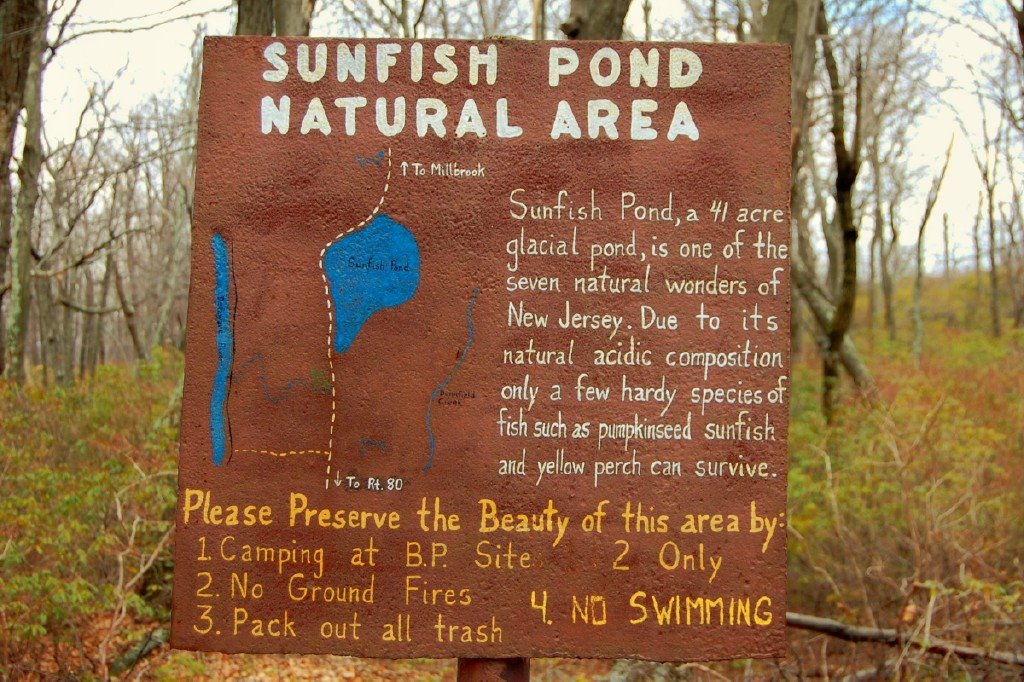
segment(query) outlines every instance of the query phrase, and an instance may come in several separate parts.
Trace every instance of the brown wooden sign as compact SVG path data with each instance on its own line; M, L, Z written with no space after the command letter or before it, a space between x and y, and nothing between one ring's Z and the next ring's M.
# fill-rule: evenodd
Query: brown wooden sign
M787 430L789 381L789 58L781 46L289 39L207 38L201 96L174 582L173 646L232 652L320 652L379 657L580 656L691 660L778 656L784 654Z

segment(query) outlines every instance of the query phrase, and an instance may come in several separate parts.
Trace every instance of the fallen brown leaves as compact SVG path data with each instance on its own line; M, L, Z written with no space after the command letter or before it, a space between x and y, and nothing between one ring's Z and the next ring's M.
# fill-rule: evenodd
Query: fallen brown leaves
M141 680L235 680L253 682L350 680L354 682L397 680L408 682L455 679L457 667L456 659L425 659L403 660L367 659L325 655L277 655L227 654L173 651L165 647L138 666L124 679ZM532 679L553 681L588 680L607 674L614 661L562 659L537 659L532 662Z

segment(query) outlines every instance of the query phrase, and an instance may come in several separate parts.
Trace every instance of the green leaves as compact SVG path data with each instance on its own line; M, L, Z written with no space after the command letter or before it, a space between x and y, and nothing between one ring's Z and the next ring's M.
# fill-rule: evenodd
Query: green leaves
M155 421L165 412L182 370L180 357L158 351L152 361L136 368L108 364L99 368L94 379L71 387L55 388L0 386L0 555L0 615L5 627L0 629L0 668L19 663L37 671L60 670L73 676L97 668L97 648L82 639L115 608L141 557L152 551L173 522L175 479L177 432L174 418L154 428ZM168 603L160 597L159 584L142 579L124 595L128 613L138 620L167 620ZM161 572L158 583L169 575L170 553L167 548L153 567Z

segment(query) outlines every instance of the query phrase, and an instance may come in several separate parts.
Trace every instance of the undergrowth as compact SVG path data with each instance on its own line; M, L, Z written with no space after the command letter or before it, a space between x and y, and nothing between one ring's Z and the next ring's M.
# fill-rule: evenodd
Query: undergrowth
M99 367L94 377L70 387L0 386L0 575L0 665L11 674L102 675L119 639L130 634L131 623L169 620L170 539L176 490L176 450L178 406L173 399L181 369L180 357L157 350L152 361L135 367L108 365Z

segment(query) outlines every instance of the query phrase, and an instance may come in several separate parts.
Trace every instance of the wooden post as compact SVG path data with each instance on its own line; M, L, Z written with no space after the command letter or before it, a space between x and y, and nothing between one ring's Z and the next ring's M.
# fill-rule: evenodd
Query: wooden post
M457 682L528 682L530 675L530 658L505 658L501 659L473 658L459 658L458 663Z

